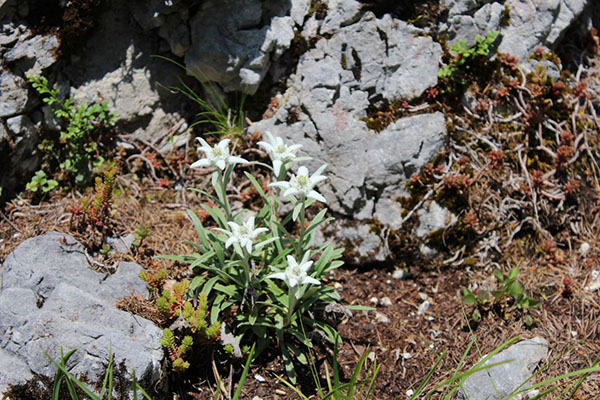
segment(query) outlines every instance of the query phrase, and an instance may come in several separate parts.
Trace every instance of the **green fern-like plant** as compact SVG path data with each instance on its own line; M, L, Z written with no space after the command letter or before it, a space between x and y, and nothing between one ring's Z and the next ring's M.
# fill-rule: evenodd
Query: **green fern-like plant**
M28 79L32 86L42 97L42 101L51 107L55 116L60 120L62 127L58 141L45 140L41 149L45 153L46 162L51 164L51 160L58 161L59 171L64 180L70 181L79 186L86 186L105 160L100 151L100 143L110 136L105 133L115 126L117 115L110 112L107 101L92 104L84 103L76 105L71 97L61 101L59 97L59 91L56 84L51 86L46 77L29 75Z

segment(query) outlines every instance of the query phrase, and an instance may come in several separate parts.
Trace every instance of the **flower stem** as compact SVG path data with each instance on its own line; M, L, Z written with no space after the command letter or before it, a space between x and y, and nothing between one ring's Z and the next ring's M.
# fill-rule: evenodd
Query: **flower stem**
M302 258L303 256L302 252L305 232L305 208L306 198L302 199L302 205L299 216L300 230L300 234L298 242L297 252L297 256L298 258Z

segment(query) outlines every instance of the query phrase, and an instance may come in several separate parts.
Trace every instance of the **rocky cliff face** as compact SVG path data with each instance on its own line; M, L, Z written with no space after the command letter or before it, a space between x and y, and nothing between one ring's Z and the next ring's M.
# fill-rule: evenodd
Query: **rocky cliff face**
M448 0L433 3L438 20L420 28L397 17L395 2L377 1L369 3L352 0L312 1L308 0L134 1L99 0L57 1L52 15L45 15L38 1L0 1L2 71L0 77L0 182L5 196L19 190L39 167L38 145L43 136L56 129L55 121L25 80L27 74L43 74L58 84L62 95L89 102L108 100L110 110L118 114L118 124L122 130L152 142L175 126L180 126L178 143L185 143L189 137L184 118L189 117L188 100L168 90L185 71L153 54L175 59L192 75L223 92L241 91L251 95L259 90L273 94L279 105L257 126L292 141L302 143L305 154L313 157L311 167L327 162L331 177L324 192L332 209L340 215L352 218L377 219L392 227L400 226L400 208L394 199L403 194L405 181L444 146L445 120L441 113L425 113L398 120L378 134L369 129L364 121L369 105L382 101L416 99L435 84L443 47L433 39L446 36L451 44L461 39L473 44L476 35L499 30L498 48L523 60L537 47L555 47L568 27L583 14L590 1L580 0L525 1L511 0L505 2ZM272 81L282 78L282 71L293 71L292 75L283 75L284 89L274 94Z

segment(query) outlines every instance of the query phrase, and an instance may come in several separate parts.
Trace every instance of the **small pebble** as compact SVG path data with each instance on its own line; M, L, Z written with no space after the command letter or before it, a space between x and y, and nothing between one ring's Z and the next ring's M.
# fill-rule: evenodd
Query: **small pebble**
M390 319L384 314L380 312L376 312L375 315L375 321L379 323L386 324L390 322Z
M405 270L401 269L396 269L392 274L392 278L397 280L401 280L407 278L408 274Z
M387 307L392 306L393 303L392 302L390 298L386 296L386 297L381 298L380 303L382 306Z
M430 306L430 302L427 300L425 300L419 307L417 313L418 316L422 315L427 311Z
M582 242L579 248L579 252L581 256L585 257L588 253L589 252L591 247L589 243L587 242Z
M411 358L412 358L412 354L407 352L404 352L402 355L403 359L407 360Z
M369 299L369 303L374 305L378 305L379 303L379 301L377 297L372 297Z
M406 396L409 398L413 396L414 392L412 389L410 389L406 391Z
M265 378L260 375L256 374L255 376L254 374L254 377L257 381L262 383L266 382Z

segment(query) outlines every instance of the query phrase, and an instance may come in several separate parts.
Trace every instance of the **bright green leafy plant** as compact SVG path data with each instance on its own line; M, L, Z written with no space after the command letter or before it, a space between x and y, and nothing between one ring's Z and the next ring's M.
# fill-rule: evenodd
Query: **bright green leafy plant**
M55 115L61 121L63 128L57 141L45 139L40 147L53 161L58 163L59 170L64 176L63 178L81 186L89 182L97 168L102 165L105 161L101 154L99 147L109 129L115 125L116 115L109 112L107 101L92 104L82 103L76 106L72 98L68 98L64 101L59 98L59 91L56 84L50 86L46 77L29 75L28 78L34 89L43 97L43 101L52 108Z
M463 287L463 301L466 306L476 306L471 315L474 321L478 321L482 318L480 309L495 304L499 306L508 305L508 307L504 308L505 314L515 309L522 310L524 323L528 326L533 326L533 320L527 309L539 305L540 301L532 299L526 295L524 285L518 280L519 268L515 267L507 274L499 270L493 271L497 281L497 286L495 290L490 291L486 290L481 290L476 294L472 293L469 289Z
M339 259L343 249L336 249L328 244L313 246L314 236L320 224L328 222L325 209L320 210L310 222L306 211L318 202L324 203L325 199L316 189L316 185L325 179L323 166L310 176L306 167L300 166L296 174L289 174L290 163L305 160L294 155L300 146L287 146L282 141L269 135L272 143L262 142L258 143L272 156L273 166L260 164L274 172L269 195L249 172L245 175L259 194L263 204L258 210L233 209L228 198L227 189L236 165L245 165L249 162L229 153L229 138L213 146L202 139L199 150L205 154L204 158L192 164L192 168L215 167L212 177L212 191L196 190L213 204L202 206L212 219L214 227L205 227L193 211L189 213L200 239L200 243L189 243L197 251L190 255L163 257L176 261L188 263L196 275L189 287L191 292L206 296L212 324L222 319L234 334L237 347L256 343L256 355L260 354L269 344L277 342L290 380L295 381L294 361L307 364L308 360L302 349L308 345L302 326L309 332L320 331L332 342L340 341L335 328L316 317L327 304L339 301L340 297L332 286L324 284L323 280L330 271L342 265ZM286 215L280 215L280 205L285 197L293 203L293 211Z
M58 182L53 179L48 179L47 174L42 170L38 170L30 182L26 186L27 190L34 192L48 193L53 189L58 186Z
M500 32L493 31L484 36L477 35L475 45L467 48L466 41L462 40L452 45L451 50L454 53L448 64L441 67L438 72L438 77L447 80L449 85L454 88L466 86L470 78L473 73L472 69L474 69L481 65L481 60L489 57L494 48L494 44Z

